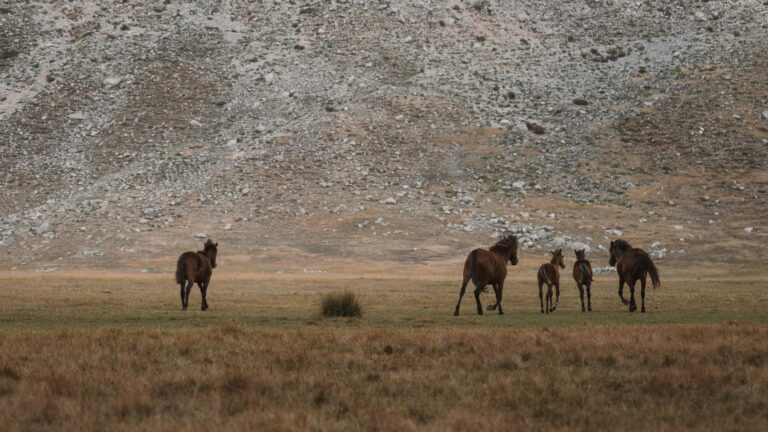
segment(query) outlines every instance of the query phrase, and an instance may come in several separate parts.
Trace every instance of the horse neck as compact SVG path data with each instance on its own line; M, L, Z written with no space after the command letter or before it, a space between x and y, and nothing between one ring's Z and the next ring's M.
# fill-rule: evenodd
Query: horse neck
M555 274L558 274L559 276L559 265L554 257L553 257L550 262L551 265L554 270Z
M634 248L628 247L629 248L619 250L619 253L615 255L617 259L617 262L623 260L625 256L626 256L634 251Z
M494 249L494 252L498 255L507 260L510 258L512 251L513 248L510 246L506 246L508 247Z

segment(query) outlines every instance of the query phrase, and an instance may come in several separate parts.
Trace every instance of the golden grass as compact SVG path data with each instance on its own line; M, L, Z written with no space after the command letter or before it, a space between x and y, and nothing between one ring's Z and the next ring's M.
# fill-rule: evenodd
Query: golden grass
M5 430L135 430L206 430L224 428L256 430L464 430L471 429L532 430L540 429L663 430L696 429L721 430L761 430L768 422L768 327L751 324L505 329L472 329L258 330L235 326L194 330L61 332L6 334L0 336L0 422Z
M577 288L565 274L558 312L548 317L540 316L538 293L536 284L514 273L505 284L503 317L487 310L485 316L479 317L475 314L474 299L471 293L465 294L459 319L452 315L458 295L460 279L416 278L407 273L354 277L347 274L223 274L214 276L208 294L209 312L200 312L200 291L194 287L190 300L190 311L180 312L179 290L170 274L119 274L83 272L69 274L10 274L3 281L3 300L0 306L0 331L122 328L127 329L154 329L216 326L232 324L253 327L286 328L355 326L391 328L516 326L678 323L703 323L733 320L768 323L768 293L765 279L733 279L715 276L704 279L689 277L675 278L662 273L663 288L647 292L647 314L628 314L618 300L616 275L597 275L593 288L593 313L581 313ZM365 318L351 323L321 319L319 312L321 296L334 291L348 291L356 294L365 312ZM485 293L482 297L483 306L493 302L493 293Z
M763 279L746 276L732 282L726 274L702 279L687 274L665 275L663 289L648 291L648 314L629 314L617 300L615 275L598 275L593 290L593 313L581 313L576 288L565 280L557 313L541 316L535 285L513 273L505 291L505 315L475 316L472 296L466 296L461 317L452 317L459 281L446 277L419 277L407 272L352 277L349 273L315 274L221 274L214 278L209 294L210 312L199 311L199 292L194 292L188 312L180 312L178 291L169 275L84 272L47 274L6 273L0 310L0 424L3 430L209 430L225 428L255 430L460 430L475 429L530 430L676 430L680 429L761 430L768 421L768 293ZM323 319L318 312L321 296L340 289L356 293L366 312L362 319ZM485 293L484 306L493 299Z

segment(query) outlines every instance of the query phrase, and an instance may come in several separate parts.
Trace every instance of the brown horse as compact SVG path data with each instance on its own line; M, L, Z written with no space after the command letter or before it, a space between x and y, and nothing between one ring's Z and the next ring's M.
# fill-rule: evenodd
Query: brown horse
M202 251L194 252L189 251L182 254L177 261L176 278L177 283L181 285L181 294L182 310L187 310L189 298L193 283L197 283L201 291L202 297L202 303L201 310L206 311L208 307L206 296L212 273L212 269L216 267L217 247L218 243L214 243L209 239L204 244L204 248Z
M661 284L658 271L650 257L644 250L638 248L634 248L626 241L619 239L611 242L609 251L610 253L609 266L616 266L617 272L619 276L619 289L618 293L624 305L629 305L629 311L633 312L637 310L634 294L635 290L635 283L640 279L641 285L641 312L645 312L644 300L645 296L646 276L650 275L653 288L657 288ZM625 281L630 288L630 301L626 300L623 295L623 285Z
M479 248L471 251L465 261L463 273L463 281L460 291L460 295L453 315L458 316L460 304L470 278L475 286L474 294L476 301L478 314L482 316L483 312L479 296L486 285L492 284L496 298L496 303L488 306L488 310L494 310L498 308L498 313L503 314L501 303L503 292L503 286L507 273L506 261L515 266L518 262L517 254L518 244L517 238L513 235L509 235L500 240L488 250Z
M546 312L548 314L555 311L559 302L560 291L559 284L559 271L558 266L565 269L564 259L561 248L549 252L553 255L551 261L540 266L537 276L538 280L540 302L541 304L541 313L545 313L544 302L542 295L542 287L545 282L548 287L546 298L547 305ZM552 298L553 294L552 289L554 285L556 289L556 300L553 305Z
M580 250L574 250L576 257L576 261L573 266L573 277L577 284L579 290L581 302L581 309L583 313L585 311L584 298L584 287L586 287L588 304L587 305L587 310L591 312L591 285L593 278L593 274L591 264L585 257L585 249Z

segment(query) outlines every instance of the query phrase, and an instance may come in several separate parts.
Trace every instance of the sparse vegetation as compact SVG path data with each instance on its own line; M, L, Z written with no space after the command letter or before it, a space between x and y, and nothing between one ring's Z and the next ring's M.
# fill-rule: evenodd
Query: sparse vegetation
M321 315L325 317L362 317L362 308L356 295L351 292L346 291L344 292L335 292L324 295L321 300Z
M602 326L514 329L454 329L256 330L229 326L168 332L103 330L91 332L61 332L2 334L0 342L0 421L6 431L54 428L60 430L177 430L242 429L265 430L427 430L510 429L657 430L661 429L760 430L768 420L765 407L768 402L768 327L744 323L714 325Z
M525 122L527 129L535 134L540 135L542 135L546 133L546 131L544 127L534 122Z
M617 300L614 275L596 275L592 315L581 314L576 288L564 286L559 310L544 322L539 313L536 289L521 274L535 273L535 261L525 260L508 277L505 315L452 317L457 285L454 279L408 279L407 274L345 277L334 275L220 275L209 292L212 312L179 311L177 293L166 275L63 274L7 273L0 325L0 422L5 430L182 430L239 429L270 430L391 430L544 429L651 430L668 429L757 430L768 421L764 408L768 402L768 315L765 310L768 292L754 289L766 280L714 277L686 279L665 278L665 288L648 293L649 314L628 314ZM316 319L317 299L329 286L358 293L358 300L366 305L366 319L349 323ZM446 270L432 269L431 274L446 274ZM493 296L483 294L484 305Z

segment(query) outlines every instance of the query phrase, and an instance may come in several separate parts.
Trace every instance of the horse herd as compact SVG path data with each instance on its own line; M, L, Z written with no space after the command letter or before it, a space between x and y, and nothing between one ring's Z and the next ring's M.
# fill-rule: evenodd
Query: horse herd
M479 315L483 314L479 296L486 285L492 285L496 298L496 303L489 305L487 310L498 310L499 315L504 313L501 305L504 283L507 273L507 260L514 266L518 263L517 253L518 241L514 234L503 238L488 249L476 249L470 252L465 262L463 274L463 280L454 314L458 316L462 298L465 293L468 282L472 281L475 287L474 294ZM609 264L616 267L619 278L619 295L623 304L629 306L629 311L634 312L637 308L634 295L636 282L641 281L641 312L645 312L645 295L646 279L649 274L654 288L660 285L659 273L649 255L641 249L634 248L626 241L620 239L611 242ZM554 312L558 306L560 293L560 277L559 268L565 268L564 258L561 248L550 251L552 257L550 262L541 265L537 273L541 313ZM591 294L592 270L591 264L585 257L585 250L575 250L576 258L573 267L573 276L580 293L582 312L586 310L591 311ZM630 287L630 301L626 300L623 294L624 282ZM585 309L584 298L585 287L587 294L587 306ZM543 284L547 285L546 295L543 292ZM553 286L555 290L555 300L553 301Z
M518 240L513 234L504 237L488 249L479 248L470 252L465 261L463 273L463 280L454 314L458 317L461 302L470 279L475 287L474 292L478 314L482 316L483 310L480 301L480 294L487 285L492 285L497 302L488 306L488 310L498 310L498 314L503 314L502 304L504 281L507 274L507 260L513 265L517 265ZM637 311L635 296L635 284L640 281L641 312L645 312L645 294L646 280L649 275L654 289L661 285L657 269L649 255L641 249L632 247L628 242L619 239L610 242L609 253L609 266L615 266L619 277L619 295L623 304L629 306L629 312ZM199 286L202 297L201 310L206 311L208 307L206 296L212 273L212 269L216 267L217 248L218 244L209 239L205 243L202 251L182 253L177 262L176 281L180 286L182 310L187 310L191 289L195 283ZM541 313L549 314L558 308L560 293L560 268L565 268L564 258L561 248L550 251L551 261L541 265L537 273ZM583 249L574 251L576 255L572 273L580 294L582 312L591 310L591 286L593 271ZM623 294L623 287L626 282L630 289L630 300L626 299ZM585 289L587 294L587 304L585 309L584 296ZM545 283L547 287L546 295L542 292ZM553 303L553 286L555 298Z

